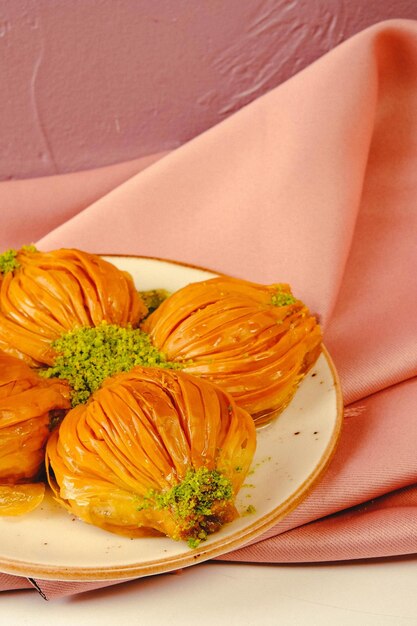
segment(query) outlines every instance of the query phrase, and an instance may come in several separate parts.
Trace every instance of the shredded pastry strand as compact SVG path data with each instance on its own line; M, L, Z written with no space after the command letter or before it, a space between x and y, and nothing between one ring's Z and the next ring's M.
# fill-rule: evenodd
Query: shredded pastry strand
M114 532L134 536L158 532L176 539L185 539L193 546L236 517L235 498L248 472L256 448L256 433L252 417L237 405L229 394L208 382L181 372L156 368L136 367L129 372L110 377L85 405L80 405L71 410L48 441L46 456L49 481L57 500L71 512L87 522Z
M44 455L46 442L50 433L51 419L70 408L69 389L64 382L57 380L45 380L40 377L22 361L4 353L0 353L0 515L17 515L27 512L39 504L43 497L44 486L36 483L30 484L38 479L44 466Z
M32 366L52 365L55 355L50 343L74 328L96 326L103 322L125 326L137 326L147 312L147 308L135 287L132 277L96 255L74 249L61 249L43 253L27 246L16 252L11 251L2 255L3 271L0 275L0 348L8 353L23 359ZM11 252L15 254L6 267L4 259Z
M142 329L149 334L154 345L163 352L168 360L185 364L183 371L196 375L217 384L230 393L239 405L251 413L257 424L269 421L286 407L292 398L301 380L316 361L321 351L322 332L317 321L300 299L294 298L288 284L262 285L238 279L221 277L190 284L171 295L143 322Z

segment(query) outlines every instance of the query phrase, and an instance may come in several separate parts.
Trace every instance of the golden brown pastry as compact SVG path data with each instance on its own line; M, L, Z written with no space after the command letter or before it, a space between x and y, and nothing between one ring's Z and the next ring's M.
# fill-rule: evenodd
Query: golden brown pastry
M45 380L41 378L23 362L4 353L0 353L0 514L15 515L29 511L40 502L43 496L43 484L26 484L37 480L44 465L44 452L47 439L50 433L51 420L57 412L61 412L70 408L69 389L64 382L57 380Z
M96 255L73 249L62 249L49 252L40 252L29 246L17 251L11 250L0 256L0 348L8 353L23 359L32 366L52 365L55 355L50 343L64 334L79 327L97 326L104 322L121 326L136 326L148 311L136 290L131 276Z
M229 395L209 382L177 371L137 367L131 371L107 379L100 390L96 391L85 405L79 405L70 411L48 441L46 459L50 484L58 501L72 513L87 522L113 532L135 536L158 532L177 540L185 539L192 547L238 515L233 501L249 470L256 446L256 434L252 416L237 406Z
M321 352L322 333L316 319L302 302L293 296L288 285L280 284L266 286L227 277L221 277L188 285L168 297L142 324L142 329L149 334L153 345L164 354L167 360L184 364L184 372L196 375L217 384L230 393L239 405L251 413L257 424L270 420L287 406L294 394L300 381L316 360Z

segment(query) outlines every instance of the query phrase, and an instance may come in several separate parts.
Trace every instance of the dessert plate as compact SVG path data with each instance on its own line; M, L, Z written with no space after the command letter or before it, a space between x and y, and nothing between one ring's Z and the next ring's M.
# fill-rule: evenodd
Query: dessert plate
M80 521L60 507L48 491L42 506L23 517L0 517L0 572L56 580L122 580L166 572L192 565L227 553L254 539L275 524L290 512L306 497L325 470L335 450L341 430L343 409L339 380L330 356L324 347L322 354L313 368L301 383L291 403L275 421L257 430L257 449L251 471L237 498L237 507L241 516L212 535L195 549L190 549L185 542L177 542L164 537L153 537L132 539L115 535ZM213 272L175 262L151 258L120 256L105 256L114 264L132 274L138 289L145 290L159 288L174 291L191 282L200 281L215 276Z

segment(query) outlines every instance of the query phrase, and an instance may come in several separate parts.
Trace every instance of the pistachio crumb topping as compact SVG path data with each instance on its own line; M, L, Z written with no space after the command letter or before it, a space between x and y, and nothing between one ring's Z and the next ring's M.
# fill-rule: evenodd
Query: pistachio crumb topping
M153 289L155 290L140 291L139 294L144 302L148 309L149 314L156 310L165 299L170 295L169 292L163 289Z
M17 257L18 251L13 249L9 249L0 255L0 272L4 274L8 273L13 271L19 267L19 262L18 264Z
M278 288L275 294L272 295L271 299L271 303L275 306L286 306L294 304L298 300L289 292L283 291Z
M232 499L233 493L232 485L229 479L217 470L210 470L205 467L201 467L196 470L192 468L188 470L183 480L166 491L158 492L151 489L138 508L138 511L153 508L157 510L169 510L179 527L179 538L186 538L189 547L194 548L198 546L200 542L206 540L208 535L218 529L222 523L222 512L229 504Z
M0 255L0 273L5 274L9 272L12 272L20 267L17 257L19 251L15 249L9 249ZM32 244L22 246L21 250L26 251L33 252L37 252L36 247Z
M134 329L130 326L122 327L102 322L99 326L78 328L64 335L51 344L57 354L54 365L39 372L46 378L56 377L67 380L71 388L71 395L72 407L86 402L91 394L100 388L105 379L117 373L129 371L135 366L159 367L169 369L182 369L182 364L167 361L165 356L152 345L148 334L138 329Z
M39 252L34 244L29 244L27 245L23 245L21 248L21 250L34 253L35 252Z

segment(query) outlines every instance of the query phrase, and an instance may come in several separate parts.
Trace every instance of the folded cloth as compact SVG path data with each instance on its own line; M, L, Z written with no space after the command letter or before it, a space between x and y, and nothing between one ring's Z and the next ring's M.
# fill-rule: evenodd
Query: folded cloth
M7 225L0 233L0 251L11 247L16 248L40 238L84 209L106 193L163 156L165 152L108 167L104 167L97 170L79 172L69 175L61 175L29 180L17 180L0 184L0 204L3 220Z
M326 343L339 371L346 404L346 419L337 453L321 482L293 513L244 548L223 556L221 560L275 563L352 559L417 553L417 473L415 404L417 399L417 326L412 312L417 307L417 288L413 269L417 264L417 22L396 20L375 25L345 42L282 85L182 147L132 174L132 163L102 171L0 185L0 204L14 215L25 195L25 238L32 241L30 223L38 234L40 223L54 229L37 242L38 248L76 247L95 252L140 254L175 259L261 282L285 281L291 284L296 294L321 316ZM98 587L103 583L67 583L36 580L37 585L48 598ZM1 234L7 248L20 233L9 219ZM0 588L19 587L16 577L1 577ZM40 207L32 189L43 199L43 210L31 213L31 207ZM71 187L77 176L81 186L75 199ZM108 181L123 182L108 192ZM87 207L88 198L102 196Z

